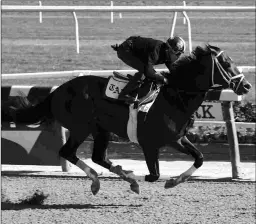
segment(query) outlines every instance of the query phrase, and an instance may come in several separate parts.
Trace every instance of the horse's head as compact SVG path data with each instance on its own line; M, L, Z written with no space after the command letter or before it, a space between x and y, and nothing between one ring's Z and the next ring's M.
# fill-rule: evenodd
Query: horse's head
M212 86L219 85L223 88L229 88L233 90L237 95L242 95L248 93L252 86L245 78L244 74L240 72L236 65L233 61L227 54L226 52L222 50L217 47L209 45L206 47L210 50L212 58L212 72L211 81L210 81Z

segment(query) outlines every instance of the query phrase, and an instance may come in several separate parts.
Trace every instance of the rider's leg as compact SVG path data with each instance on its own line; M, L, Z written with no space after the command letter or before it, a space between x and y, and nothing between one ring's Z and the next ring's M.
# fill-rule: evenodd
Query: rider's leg
M143 75L142 73L138 72L137 73L136 72L132 78L122 90L120 94L119 95L119 99L121 99L127 95L128 95L132 92L137 88L138 88L138 81L140 81Z
M117 52L118 58L131 67L139 71L136 73L135 74L131 80L124 88L121 92L119 96L119 99L121 99L126 96L125 95L129 94L137 88L137 84L139 80L141 80L142 77L144 72L144 63L139 60L141 59L136 58L132 53L130 48L126 45L119 47Z
M145 64L138 58L134 56L131 50L124 47L119 47L118 52L117 50L117 55L119 59L123 61L124 63L137 70L141 73L145 72L144 71Z

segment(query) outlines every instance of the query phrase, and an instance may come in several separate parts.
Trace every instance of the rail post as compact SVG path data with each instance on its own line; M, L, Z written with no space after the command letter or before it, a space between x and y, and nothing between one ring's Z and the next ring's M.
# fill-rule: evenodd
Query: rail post
M189 47L189 51L191 54L192 50L192 45L191 30L191 25L189 17L188 17L186 12L184 11L183 10L183 14L187 22L188 26L188 35Z
M174 32L177 18L177 12L174 12L172 23L172 25L170 33L170 37L172 38L174 36Z
M184 16L183 20L183 24L186 25L186 18ZM186 1L183 1L183 4L185 8L186 6Z
M39 22L42 23L42 12L40 10L39 15ZM40 0L39 2L39 6L41 7L42 6L42 2Z
M114 19L114 15L112 10L111 12L111 23L113 23ZM111 1L111 7L113 7L113 1Z
M78 21L75 10L73 13L73 15L75 22L75 29L76 43L76 49L78 55L80 53L80 49L79 36L79 28Z
M237 135L236 127L234 117L233 106L233 102L231 101L224 101L226 102L222 102L223 112L223 117L226 124L227 133L229 146L230 152L230 157L232 169L232 177L233 179L237 179L241 178L240 158L239 145Z

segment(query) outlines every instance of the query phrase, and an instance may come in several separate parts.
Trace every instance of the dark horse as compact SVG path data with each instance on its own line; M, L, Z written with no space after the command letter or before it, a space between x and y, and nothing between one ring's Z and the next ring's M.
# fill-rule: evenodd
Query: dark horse
M186 180L203 164L203 155L185 136L192 116L203 102L209 89L217 85L221 89L231 88L237 95L247 94L251 85L240 72L227 53L217 47L207 44L198 47L189 55L183 57L173 64L171 73L168 77L169 84L161 87L160 91L154 103L147 114L143 112L138 112L137 138L144 154L149 173L144 180L151 182L158 180L160 175L159 168L159 149L164 146L169 146L191 156L195 159L193 166L178 177L166 181L165 188L173 187ZM111 131L121 137L128 138L127 129L127 122L129 118L129 107L124 103L107 99L104 94L108 79L95 76L82 76L73 79L63 84L52 93L41 103L34 105L16 108L2 106L2 121L30 124L50 120L56 120L64 127L70 131L70 136L67 142L59 151L59 155L82 169L92 181L91 190L95 195L100 187L100 183L96 172L76 156L76 150L90 133L94 139L92 161L117 174L131 184L131 189L138 193L139 186L133 173L123 170L121 166L113 166L106 153Z

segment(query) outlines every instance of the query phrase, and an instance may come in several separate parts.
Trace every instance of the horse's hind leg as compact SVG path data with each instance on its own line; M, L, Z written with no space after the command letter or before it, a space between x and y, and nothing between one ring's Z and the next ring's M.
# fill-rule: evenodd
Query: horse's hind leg
M87 136L79 137L76 135L73 134L75 133L70 132L70 136L67 142L62 147L59 152L59 155L70 162L78 167L83 170L92 181L93 181L91 187L92 192L95 196L97 194L100 188L100 183L98 179L98 175L96 171L94 170L84 162L76 156L76 153L77 149Z
M92 156L92 161L118 175L123 179L131 184L130 185L131 190L138 194L140 192L138 183L136 181L133 176L130 176L131 172L132 171L127 171L122 169L121 165L113 166L111 161L107 158L107 148L109 141L110 136L110 132L107 131L99 126L99 125L95 124L93 128L94 131L92 133L94 140L94 144Z
M109 142L110 136L110 132L107 131L96 124L95 123L94 130L92 133L94 139L94 143L92 155L92 161L97 164L107 169L110 169L112 164L112 163L107 157L107 147Z

